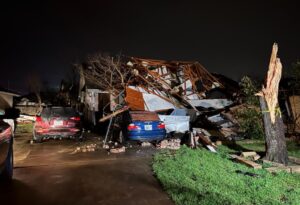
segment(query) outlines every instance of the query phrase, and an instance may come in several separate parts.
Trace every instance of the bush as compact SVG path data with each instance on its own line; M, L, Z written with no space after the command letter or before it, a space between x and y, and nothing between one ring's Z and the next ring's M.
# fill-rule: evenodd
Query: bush
M259 101L257 96L254 95L258 92L257 83L253 82L250 77L246 76L244 76L241 80L239 84L240 85L241 91L244 96L244 103L251 105L259 106Z
M179 150L175 154L169 151L165 151L155 154L153 168L157 177L162 184L164 188L176 204L181 205L209 204L220 205L228 204L232 205L249 204L300 204L300 175L290 174L284 172L280 172L275 175L269 173L265 170L255 170L240 164L235 163L226 158L227 155L223 154L213 153L203 149L199 149L193 150L184 146ZM256 177L240 174L245 172L254 173Z
M259 108L259 102L258 97L254 95L258 92L257 83L253 82L250 77L246 76L244 76L239 83L241 88L242 94L244 95L244 99L243 99L245 106L247 107L242 109L237 112L238 121L239 121L241 127L241 131L245 132L246 138L255 139L263 139L264 137L264 131L263 126L262 115Z
M264 139L264 132L262 118L262 113L256 108L246 108L246 109L239 110L237 114L239 123L240 123L240 129L245 133L246 137L246 138L253 139Z

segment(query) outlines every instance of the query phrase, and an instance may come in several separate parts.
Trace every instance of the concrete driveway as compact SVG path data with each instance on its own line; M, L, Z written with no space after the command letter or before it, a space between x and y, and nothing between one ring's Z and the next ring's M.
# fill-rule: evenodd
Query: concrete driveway
M157 151L152 146L147 148L134 146L127 149L125 153L117 154L109 154L106 150L100 149L94 152L75 153L76 147L85 145L91 143L96 143L101 146L101 141L96 137L90 136L88 140L82 143L78 143L70 140L54 141L50 141L39 144L30 144L29 141L31 136L27 134L16 135L15 142L15 160L14 179L11 185L0 184L0 204L40 204L47 205L49 204L62 205L115 204L143 204L147 205L160 204L164 205L173 204L161 187L153 175L151 168L152 155Z

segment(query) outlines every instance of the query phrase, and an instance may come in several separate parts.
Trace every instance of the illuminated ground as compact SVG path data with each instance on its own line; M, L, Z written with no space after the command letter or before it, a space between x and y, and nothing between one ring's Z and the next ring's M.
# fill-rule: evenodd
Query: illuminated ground
M109 154L103 149L94 152L84 153L73 153L77 146L76 142L70 140L54 141L50 141L39 144L29 144L30 134L18 134L15 139L15 162L14 179L11 185L0 185L0 204L40 204L71 205L108 204L173 204L164 192L154 177L151 168L151 164L152 155L156 150L153 148L145 148L137 147L129 148L126 153L118 154ZM96 143L101 143L97 138L91 138L83 144Z

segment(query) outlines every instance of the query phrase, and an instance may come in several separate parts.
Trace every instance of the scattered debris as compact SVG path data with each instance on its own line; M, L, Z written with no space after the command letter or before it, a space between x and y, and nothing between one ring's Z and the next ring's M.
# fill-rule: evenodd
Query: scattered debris
M272 162L268 160L263 160L263 164L264 163L272 166L270 167L265 169L268 170L270 172L287 171L285 172L294 173L299 173L300 175L300 166L298 165L291 165L287 166L283 164L275 162Z
M252 161L236 155L230 155L232 159L233 159L239 162L255 169L262 169L262 165L259 164Z
M109 145L105 144L103 146L104 149L109 149Z
M218 146L222 145L223 143L223 142L218 140L218 142L217 140L215 144Z
M110 153L121 153L125 152L126 149L125 146L123 146L119 148L112 148L110 149Z
M257 153L253 151L248 151L250 152L243 152L241 153L241 157L242 157L255 161L259 159L260 159L260 157Z
M170 139L166 140L162 140L158 145L157 143L157 148L162 149L170 149L175 150L180 149L180 145L181 141L180 139Z
M232 128L228 128L222 127L219 131L222 133L225 138L233 137L237 136L237 132L233 129Z
M198 142L200 142L211 151L213 152L217 152L216 151L217 146L210 140L209 136L211 136L210 133L205 130L201 128L193 128L193 130L191 134L193 136L195 144L194 145L194 146L197 145Z
M99 149L99 146L96 144L88 144L90 145L85 145L76 147L75 150L70 154L73 154L83 152L83 153L88 152L93 152Z
M142 142L141 145L143 147L148 147L152 145L150 142Z
M300 158L289 156L289 161L294 162L292 163L299 164L300 166Z

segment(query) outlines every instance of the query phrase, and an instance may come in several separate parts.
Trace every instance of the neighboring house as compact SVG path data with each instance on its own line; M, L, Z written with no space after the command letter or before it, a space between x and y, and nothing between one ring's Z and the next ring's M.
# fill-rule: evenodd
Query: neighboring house
M13 92L3 88L0 88L0 113L5 112L6 115L5 119L3 120L6 122L11 126L13 131L14 131L15 125L14 120L16 116L12 115L11 111L7 113L6 112L8 110L12 110L9 108L13 108L14 104L14 97L19 97L19 95Z
M21 96L17 94L6 89L2 88L0 88L0 109L4 110L10 108L12 108L13 107L14 97L18 97Z
M15 108L20 110L21 115L22 114L34 116L40 111L39 104L37 102L31 101L27 98L23 97L19 102L15 104ZM42 104L43 108L45 105L43 102Z

